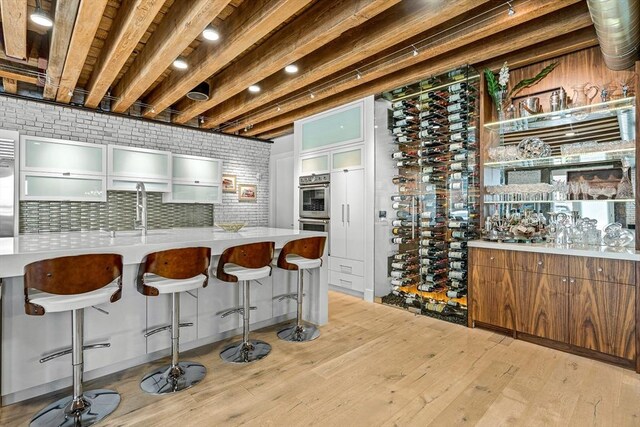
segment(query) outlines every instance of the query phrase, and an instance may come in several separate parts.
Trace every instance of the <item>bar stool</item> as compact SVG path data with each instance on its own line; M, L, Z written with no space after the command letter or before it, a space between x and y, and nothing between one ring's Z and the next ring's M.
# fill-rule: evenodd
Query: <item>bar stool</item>
M55 258L36 262L26 265L24 278L25 314L40 316L49 313L71 311L72 348L42 358L40 364L67 354L72 354L73 382L73 395L59 400L44 408L32 418L30 426L90 426L105 418L117 408L120 402L120 395L115 391L103 389L83 391L83 349L111 347L108 343L83 346L83 318L85 308L105 303L113 303L121 298L122 288L122 256L115 254L93 254Z
M303 289L303 278L305 270L317 268L322 265L322 256L324 252L326 237L311 237L288 242L281 250L278 259L277 266L284 270L298 270L298 288L296 293L285 295L280 299L289 298L297 300L297 319L295 324L280 330L277 334L280 339L292 342L304 342L316 339L321 334L315 325L305 324L302 319Z
M167 250L148 254L144 260L138 275L137 286L139 292L146 296L157 296L161 294L171 294L172 301L171 324L146 332L145 337L167 330L171 330L171 363L145 375L140 383L141 389L148 393L158 395L172 393L187 389L199 383L206 376L206 368L201 364L193 362L179 362L179 327L193 326L193 323L180 323L180 293L206 287L208 283L211 254L211 249L204 247L193 247Z
M216 275L219 280L227 282L242 282L244 300L243 307L225 311L220 317L225 317L234 313L240 313L243 317L243 337L241 342L235 342L227 346L221 351L220 356L223 361L233 363L250 363L266 357L271 352L271 346L265 341L249 339L250 311L257 308L250 305L250 281L265 278L271 275L271 262L273 258L275 242L259 242L232 247L225 250L222 254L218 262Z

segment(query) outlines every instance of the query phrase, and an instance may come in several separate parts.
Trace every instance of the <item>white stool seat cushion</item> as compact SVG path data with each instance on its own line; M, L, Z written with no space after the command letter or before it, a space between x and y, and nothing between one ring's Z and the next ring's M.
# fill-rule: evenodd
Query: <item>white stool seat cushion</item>
M250 280L255 280L267 277L271 274L271 267L267 266L259 268L245 268L233 263L226 263L223 268L224 272L227 274L232 275L237 277L239 281Z
M191 278L185 279L171 279L149 273L145 273L144 278L144 282L146 285L154 287L158 289L159 294L167 294L183 292L201 288L207 278L204 274L200 274Z
M46 313L69 311L77 309L81 309L110 302L110 298L118 289L117 280L108 285L99 289L93 291L80 294L66 295L58 295L39 291L35 292L29 296L29 301L44 308Z
M320 267L322 263L322 259L311 259L303 257L299 255L294 254L290 254L285 257L286 262L296 265L300 269L311 269Z

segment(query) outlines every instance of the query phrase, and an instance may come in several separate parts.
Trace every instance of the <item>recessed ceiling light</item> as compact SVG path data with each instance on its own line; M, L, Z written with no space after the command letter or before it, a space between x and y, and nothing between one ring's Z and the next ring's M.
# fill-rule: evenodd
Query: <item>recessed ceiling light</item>
M41 5L39 0L36 0L36 7L34 11L30 16L31 21L38 25L49 28L53 26L53 21L47 12L42 9Z
M218 33L211 25L206 28L205 29L202 34L205 39L212 41L218 40L220 37L219 33Z
M173 65L175 68L183 70L188 68L188 64L184 58L180 57L178 57L178 58L174 60Z
M261 91L261 88L257 85L253 85L249 86L248 90L253 93L257 93Z
M292 64L285 66L285 72L289 73L290 74L297 73L299 69L296 65Z

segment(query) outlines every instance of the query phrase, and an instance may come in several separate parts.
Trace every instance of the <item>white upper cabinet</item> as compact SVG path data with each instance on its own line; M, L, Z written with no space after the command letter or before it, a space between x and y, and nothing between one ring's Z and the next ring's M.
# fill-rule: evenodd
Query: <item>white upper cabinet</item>
M332 151L332 171L359 169L363 167L363 146L359 146L354 148Z
M133 147L108 145L108 190L135 191L136 182L144 182L147 191L164 192L171 192L171 174L172 164L170 152Z
M221 203L222 199L222 161L217 159L185 155L172 155L172 177L171 192L163 194L163 201L170 203L197 203L210 204Z
M198 183L220 183L222 174L222 162L217 159L185 155L179 155L175 154L172 156L173 178L174 181L182 181Z
M102 202L106 201L106 173L107 165L106 146L102 145L69 141L56 139L27 136L22 136L20 140L20 200L63 201L92 201Z
M21 172L40 172L53 173L58 172L68 174L95 175L106 175L106 146L95 144L28 136L22 136L20 143Z
M364 106L362 102L349 105L349 106L310 118L301 122L301 152L323 149L338 145L361 142L364 141L364 133L363 116Z

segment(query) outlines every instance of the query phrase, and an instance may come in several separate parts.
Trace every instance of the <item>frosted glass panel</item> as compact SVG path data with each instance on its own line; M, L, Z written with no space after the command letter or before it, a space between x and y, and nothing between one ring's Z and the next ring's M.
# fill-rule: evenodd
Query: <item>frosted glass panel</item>
M136 185L138 181L132 180L122 180L114 179L110 188L114 190L131 191L136 191ZM168 183L144 182L145 186L145 191L150 192L169 192L169 187Z
M362 105L357 105L355 107L302 124L302 150L309 150L343 142L362 140Z
M321 171L328 171L328 155L319 156L305 159L302 160L302 164L301 168L303 173L311 173Z
M180 184L174 184L172 187L172 197L173 201L199 201L208 203L212 203L217 200L219 192L219 186L204 186Z
M168 165L168 154L162 153L155 153L131 151L113 148L113 174L124 176L140 176L150 178L169 178Z
M362 162L361 159L362 149L356 149L354 150L346 151L333 154L333 169L345 169L351 167L361 166Z
M82 179L70 177L31 176L27 175L24 179L24 189L25 196L34 197L59 198L98 198L103 196L102 183L102 179Z
M172 173L174 179L186 180L193 181L198 180L202 182L217 182L220 180L219 171L219 163L217 160L185 158L174 156L173 159L173 169Z
M59 142L54 142L26 139L24 143L25 157L25 166L28 168L35 168L48 171L58 171L76 173L103 173L103 151L101 146L83 146L67 144Z

